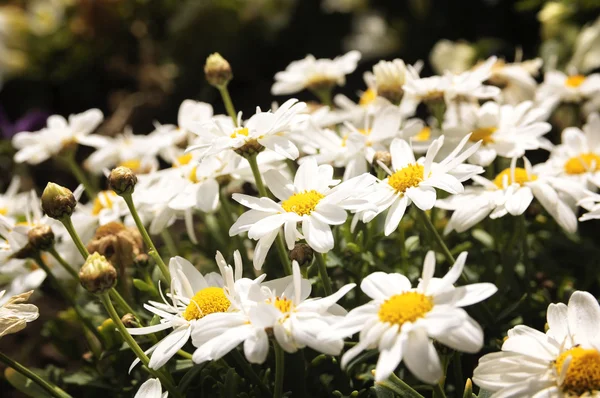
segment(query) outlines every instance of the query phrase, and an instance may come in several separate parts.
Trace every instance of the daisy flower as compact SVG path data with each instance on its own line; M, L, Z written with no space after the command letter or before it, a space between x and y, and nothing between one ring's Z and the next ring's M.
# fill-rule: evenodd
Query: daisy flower
M550 71L545 73L543 82L539 87L535 97L540 101L550 98L554 98L562 102L570 102L579 103L597 95L600 93L600 74L597 73L586 76L580 74L568 75L559 71Z
M241 311L208 315L198 321L192 335L193 344L198 347L193 356L194 362L199 363L219 359L243 342L245 355L250 363L263 363L266 359L269 349L268 331L272 331L275 340L286 352L293 353L306 347L330 355L339 355L343 346L342 339L323 341L317 337L319 332L330 327L332 323L346 312L336 304L355 284L346 285L333 294L323 298L309 298L311 291L311 281L302 278L298 262L292 261L293 275L260 284L249 284L243 300Z
M501 88L501 93L499 101L506 104L517 105L521 102L533 100L537 89L537 83L533 76L537 76L543 63L541 58L521 62L507 63L503 60L499 60L493 65L488 83Z
M280 202L276 202L266 197L258 198L241 194L234 194L233 199L251 209L240 216L229 230L230 237L248 231L248 237L257 240L253 261L255 268L260 269L273 242L283 225L285 240L289 249L293 248L297 239L304 238L312 249L320 253L326 253L334 247L334 240L330 225L339 225L344 223L347 217L347 210L357 211L366 205L366 201L354 199L374 181L374 177L366 174L339 184L339 180L333 178L334 169L329 165L317 165L315 159L309 158L301 164L297 171L293 182L276 170L267 171L264 175L265 184ZM297 223L302 223L302 235L297 228Z
M493 392L493 398L510 397L553 397L560 398L583 397L597 397L600 390L600 339L597 331L600 326L600 307L596 299L589 293L581 291L575 291L566 305L562 303L549 305L547 312L547 321L549 328L545 334L522 324L508 331L508 336L502 346L502 351L483 356L474 372L473 381L483 389Z
M462 273L467 253L461 253L453 266L443 278L434 278L435 264L435 253L431 251L426 254L421 280L416 288L412 288L410 281L404 275L375 272L366 277L361 284L361 290L372 299L369 303L358 307L349 312L346 317L318 335L320 339L347 337L360 331L359 342L342 356L341 366L346 367L350 361L364 350L377 348L380 352L375 373L375 381L382 381L388 378L402 361L418 379L431 384L437 383L443 375L442 367L432 339L459 351L474 353L479 351L483 344L483 330L462 308L482 301L494 294L498 290L492 283L479 283L457 287L453 285Z
M524 156L526 150L533 150L541 148L550 149L552 144L542 137L551 130L551 125L544 121L549 116L550 108L536 107L529 101L523 102L516 106L508 105L501 105L493 101L488 101L480 107L452 107L448 109L446 122L444 124L444 134L449 138L461 138L470 133L469 140L473 142L482 141L480 148L469 158L469 162L483 166L489 166L498 155L509 158Z
M195 130L196 126L210 121L214 114L213 108L210 104L202 102L187 99L182 102L179 108L178 113L177 122L179 130L183 131L188 135L190 139L194 136L192 132Z
M345 76L353 72L356 68L361 56L360 52L356 51L350 51L344 55L332 59L316 59L312 54L301 60L295 61L289 64L285 71L282 71L275 74L275 82L270 90L273 95L284 95L296 93L305 89L316 90L332 87L336 85L343 86L345 83Z
M22 203L20 199L21 195L19 194L19 190L21 185L21 181L19 176L13 176L9 185L5 192L2 194L0 194L0 215L11 217L17 216L21 212L22 208Z
M283 104L274 112L263 112L257 107L256 113L242 125L241 111L238 115L237 128L229 118L213 118L210 123L197 127L194 132L199 136L199 143L188 147L187 152L202 149L201 158L228 150L234 151L242 156L248 151L255 153L267 148L289 159L295 160L299 155L298 149L285 133L291 129L292 125L308 117L308 115L300 113L306 108L306 104L295 99L290 99Z
M416 161L411 147L405 140L395 139L390 146L391 162L391 170L380 164L386 170L389 176L383 180L379 180L374 186L373 192L364 197L376 207L375 211L369 209L361 212L362 222L369 222L379 214L389 209L385 222L384 232L386 237L396 230L408 206L414 202L417 207L423 211L431 209L434 205L436 200L436 187L452 194L462 193L464 189L462 182L483 171L482 167L462 164L464 160L473 154L479 147L479 142L460 153L470 137L464 137L457 147L439 163L433 161L445 141L443 136L433 141L425 156Z
M181 257L174 257L170 259L169 268L172 279L171 284L170 303L163 297L164 303L152 301L143 305L147 310L161 318L160 323L156 325L139 328L128 328L129 333L133 335L145 335L165 330L172 329L169 334L145 353L151 354L149 368L158 369L168 362L188 341L196 321L209 314L228 311L235 293L235 285L242 277L241 255L236 251L234 255L235 261L235 273L231 266L227 265L221 254L217 251L216 262L220 270L220 275L216 273L210 273L204 276L188 261ZM131 369L140 362L137 358L132 364Z
M0 338L9 334L17 333L25 328L27 323L31 322L37 319L39 315L39 311L38 307L32 304L27 304L26 302L33 293L33 291L29 291L10 297L8 297L0 307ZM0 291L0 300L5 295L6 291Z
M22 132L18 133L13 137L12 142L13 146L18 150L14 157L15 162L20 163L26 162L30 164L38 164L44 161L66 149L77 144L92 146L102 145L104 141L104 137L88 135L96 129L103 119L103 115L101 111L97 109L92 109L80 114L71 115L68 120L59 115L53 115L48 118L47 123L47 127L37 132Z
M149 379L141 385L136 394L133 398L168 398L168 392L162 393L162 387L160 381L156 378L152 378L154 379Z

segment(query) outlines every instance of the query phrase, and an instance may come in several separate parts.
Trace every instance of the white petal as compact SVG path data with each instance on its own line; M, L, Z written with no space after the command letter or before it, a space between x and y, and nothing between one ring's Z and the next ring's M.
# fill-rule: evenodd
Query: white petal
M407 367L415 377L429 384L434 384L439 381L443 374L439 358L437 353L425 330L417 328L410 332L404 347L405 350L404 361Z

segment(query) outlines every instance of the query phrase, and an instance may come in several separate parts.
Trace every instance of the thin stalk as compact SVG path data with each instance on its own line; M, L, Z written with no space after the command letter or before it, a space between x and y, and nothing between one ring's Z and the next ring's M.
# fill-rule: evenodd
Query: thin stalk
M457 397L461 397L463 395L464 381L462 368L461 357L460 353L456 350L453 355L453 366L455 382L456 394Z
M87 177L85 173L81 170L74 157L74 152L63 157L62 158L69 168L71 172L77 180L80 183L84 186L86 194L88 198L93 199L97 194L97 193L90 181Z
M328 275L324 257L322 253L314 252L314 256L316 261L317 261L319 272L320 277L323 284L326 296L332 295L332 288L330 280Z
M332 87L330 88L317 89L311 90L313 94L317 97L322 104L331 107L329 108L333 108L332 95Z
M256 385L260 388L264 396L271 396L271 391L264 383L256 373L249 363L243 357L237 349L235 349L230 352L234 359L243 370L244 374Z
M186 359L192 360L193 355L181 349L177 351L177 355L178 355Z
M283 395L283 384L285 367L284 363L284 359L285 359L283 350L276 341L273 341L273 345L275 353L276 368L275 371L275 386L273 396L273 398L281 398Z
M264 185L260 172L257 161L257 155L255 154L247 158L251 168L255 181L258 192L261 197L268 197L268 194ZM283 238L279 231L276 241L276 245L278 252L280 260L282 264L287 275L291 275L291 264L287 252Z
M77 272L71 265L67 263L64 259L56 250L54 246L53 245L49 251L48 249L48 251L65 270L77 281L79 280L79 277Z
M12 359L0 352L0 361L4 363L9 367L13 369L34 382L52 396L56 398L72 398L72 396L67 393L63 390L50 382L45 380L33 372L23 365Z
M222 86L219 86L218 89L220 93L227 112L229 116L230 116L233 122L234 126L238 127L237 124L237 115L226 84Z
M433 385L433 397L436 398L446 398L446 394L445 394L444 390L440 384L437 383Z
M174 257L178 255L178 250L171 234L168 228L164 228L161 232L161 236L171 256Z
M123 194L122 196L126 203L145 244L149 249L149 255L154 259L156 263L159 267L163 275L169 283L171 280L171 276L169 271L161 257L140 218L133 202L131 194Z
M169 376L163 372L154 370L149 367L149 359L147 356L124 326L113 305L107 292L99 295L100 299L113 322L119 331L122 337L133 352L148 369L149 373L160 380L162 385L166 387L170 394L176 397L180 398L182 397Z
M133 314L136 318L142 322L141 319L133 309L125 300L115 288L111 288L109 291L110 296L121 309L124 313L124 314L129 313Z

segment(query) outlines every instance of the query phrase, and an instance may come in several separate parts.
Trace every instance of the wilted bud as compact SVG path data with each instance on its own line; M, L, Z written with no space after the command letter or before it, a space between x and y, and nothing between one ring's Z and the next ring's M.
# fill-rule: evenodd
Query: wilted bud
M374 156L373 160L373 164L378 166L380 162L381 163L387 167L390 168L391 166L391 162L392 160L390 152L384 151L377 151Z
M130 328L135 328L140 327L139 321L133 314L129 313L126 313L121 319L121 320L125 327Z
M289 252L289 257L291 261L297 261L300 266L308 265L312 262L314 255L313 249L309 245L302 243L296 243L293 249Z
M79 272L80 283L88 291L95 294L100 294L105 292L115 286L117 279L117 271L106 258L98 253L94 253L89 256Z
M231 67L227 60L222 57L219 53L213 53L207 58L204 70L207 81L213 86L218 88L227 85L229 81L233 78Z
M39 225L34 227L28 231L28 243L35 249L42 251L46 251L50 250L53 246L55 241L55 237L53 231L49 226L45 225Z
M96 252L105 257L116 267L120 269L124 269L132 265L136 256L142 252L143 246L142 238L136 227L126 227L122 224L117 222L111 222L97 228L96 232L94 236L87 245L87 249L91 254Z
M138 268L144 268L148 266L150 262L150 258L147 254L143 253L139 253L134 259L133 263L133 267Z
M137 182L137 178L134 172L130 169L126 167L120 166L112 170L108 178L108 183L110 188L116 193L121 196L125 195L129 195L133 193L135 186Z
M74 210L77 204L77 201L70 190L57 184L49 182L41 195L41 202L43 211L51 218L59 220L65 217L70 217Z

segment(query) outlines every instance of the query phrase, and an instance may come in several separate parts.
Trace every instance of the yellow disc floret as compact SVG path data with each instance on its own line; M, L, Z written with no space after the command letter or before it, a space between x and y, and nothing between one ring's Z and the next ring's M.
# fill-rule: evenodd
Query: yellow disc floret
M286 212L293 212L301 216L310 215L315 209L317 205L325 196L315 190L309 190L311 191L306 191L292 195L287 200L283 201L281 205Z
M292 301L284 297L278 297L273 301L273 305L283 313L286 313L290 311L292 307Z
M423 318L428 312L432 310L434 305L431 298L420 293L411 291L396 295L394 295L385 301L380 307L378 313L379 319L383 322L394 324L401 325L407 322L414 322L418 319Z
M564 168L567 174L580 174L584 173L588 171L596 171L600 170L600 156L596 154L592 153L584 153L577 156L568 159L564 166Z
M128 168L135 172L140 172L142 168L141 167L142 164L140 159L130 159L128 160L123 161L117 165L120 166Z
M183 314L183 317L188 321L200 319L209 314L221 312L226 312L231 304L222 287L207 287L197 292L188 305Z
M234 131L230 136L230 138L236 138L240 136L248 137L249 133L249 129L247 128L242 128Z
M7 215L8 211L8 209L6 208L0 208L0 215Z
M363 92L359 100L359 105L364 106L366 106L373 102L377 97L377 93L374 89L368 88L367 90Z
M584 75L572 75L567 78L565 82L565 85L569 87L575 88L580 86L585 80L586 79Z
M431 135L431 128L426 126L420 130L420 132L413 138L417 141L426 141L430 139Z
M177 158L176 162L174 162L173 166L176 167L177 167L189 164L192 159L192 154L190 153L186 153L188 154L184 154L178 157Z
M113 200L118 196L112 191L102 191L98 193L98 194L93 203L93 207L92 212L93 215L99 215L100 211L104 209L112 209L113 205Z
M498 187L502 189L504 188L503 183L505 176L507 177L507 181L508 185L513 185L511 184L516 183L522 186L524 183L533 181L537 180L537 176L533 174L529 174L524 168L520 168L516 167L514 171L514 182L512 179L511 173L511 169L507 168L497 175L493 182Z
M481 140L484 144L489 144L494 142L493 133L498 129L495 127L484 127L473 130L471 135L468 140L472 142L477 142Z
M594 349L585 349L578 346L564 352L556 359L555 366L560 378L564 377L564 381L561 387L562 391L568 396L589 396L585 393L591 394L600 391L600 352ZM571 356L571 361L566 370L566 375L562 375L564 361Z
M419 164L409 164L401 169L393 173L388 179L388 183L396 192L403 193L409 188L418 186L421 181L422 183L424 176L424 166Z

